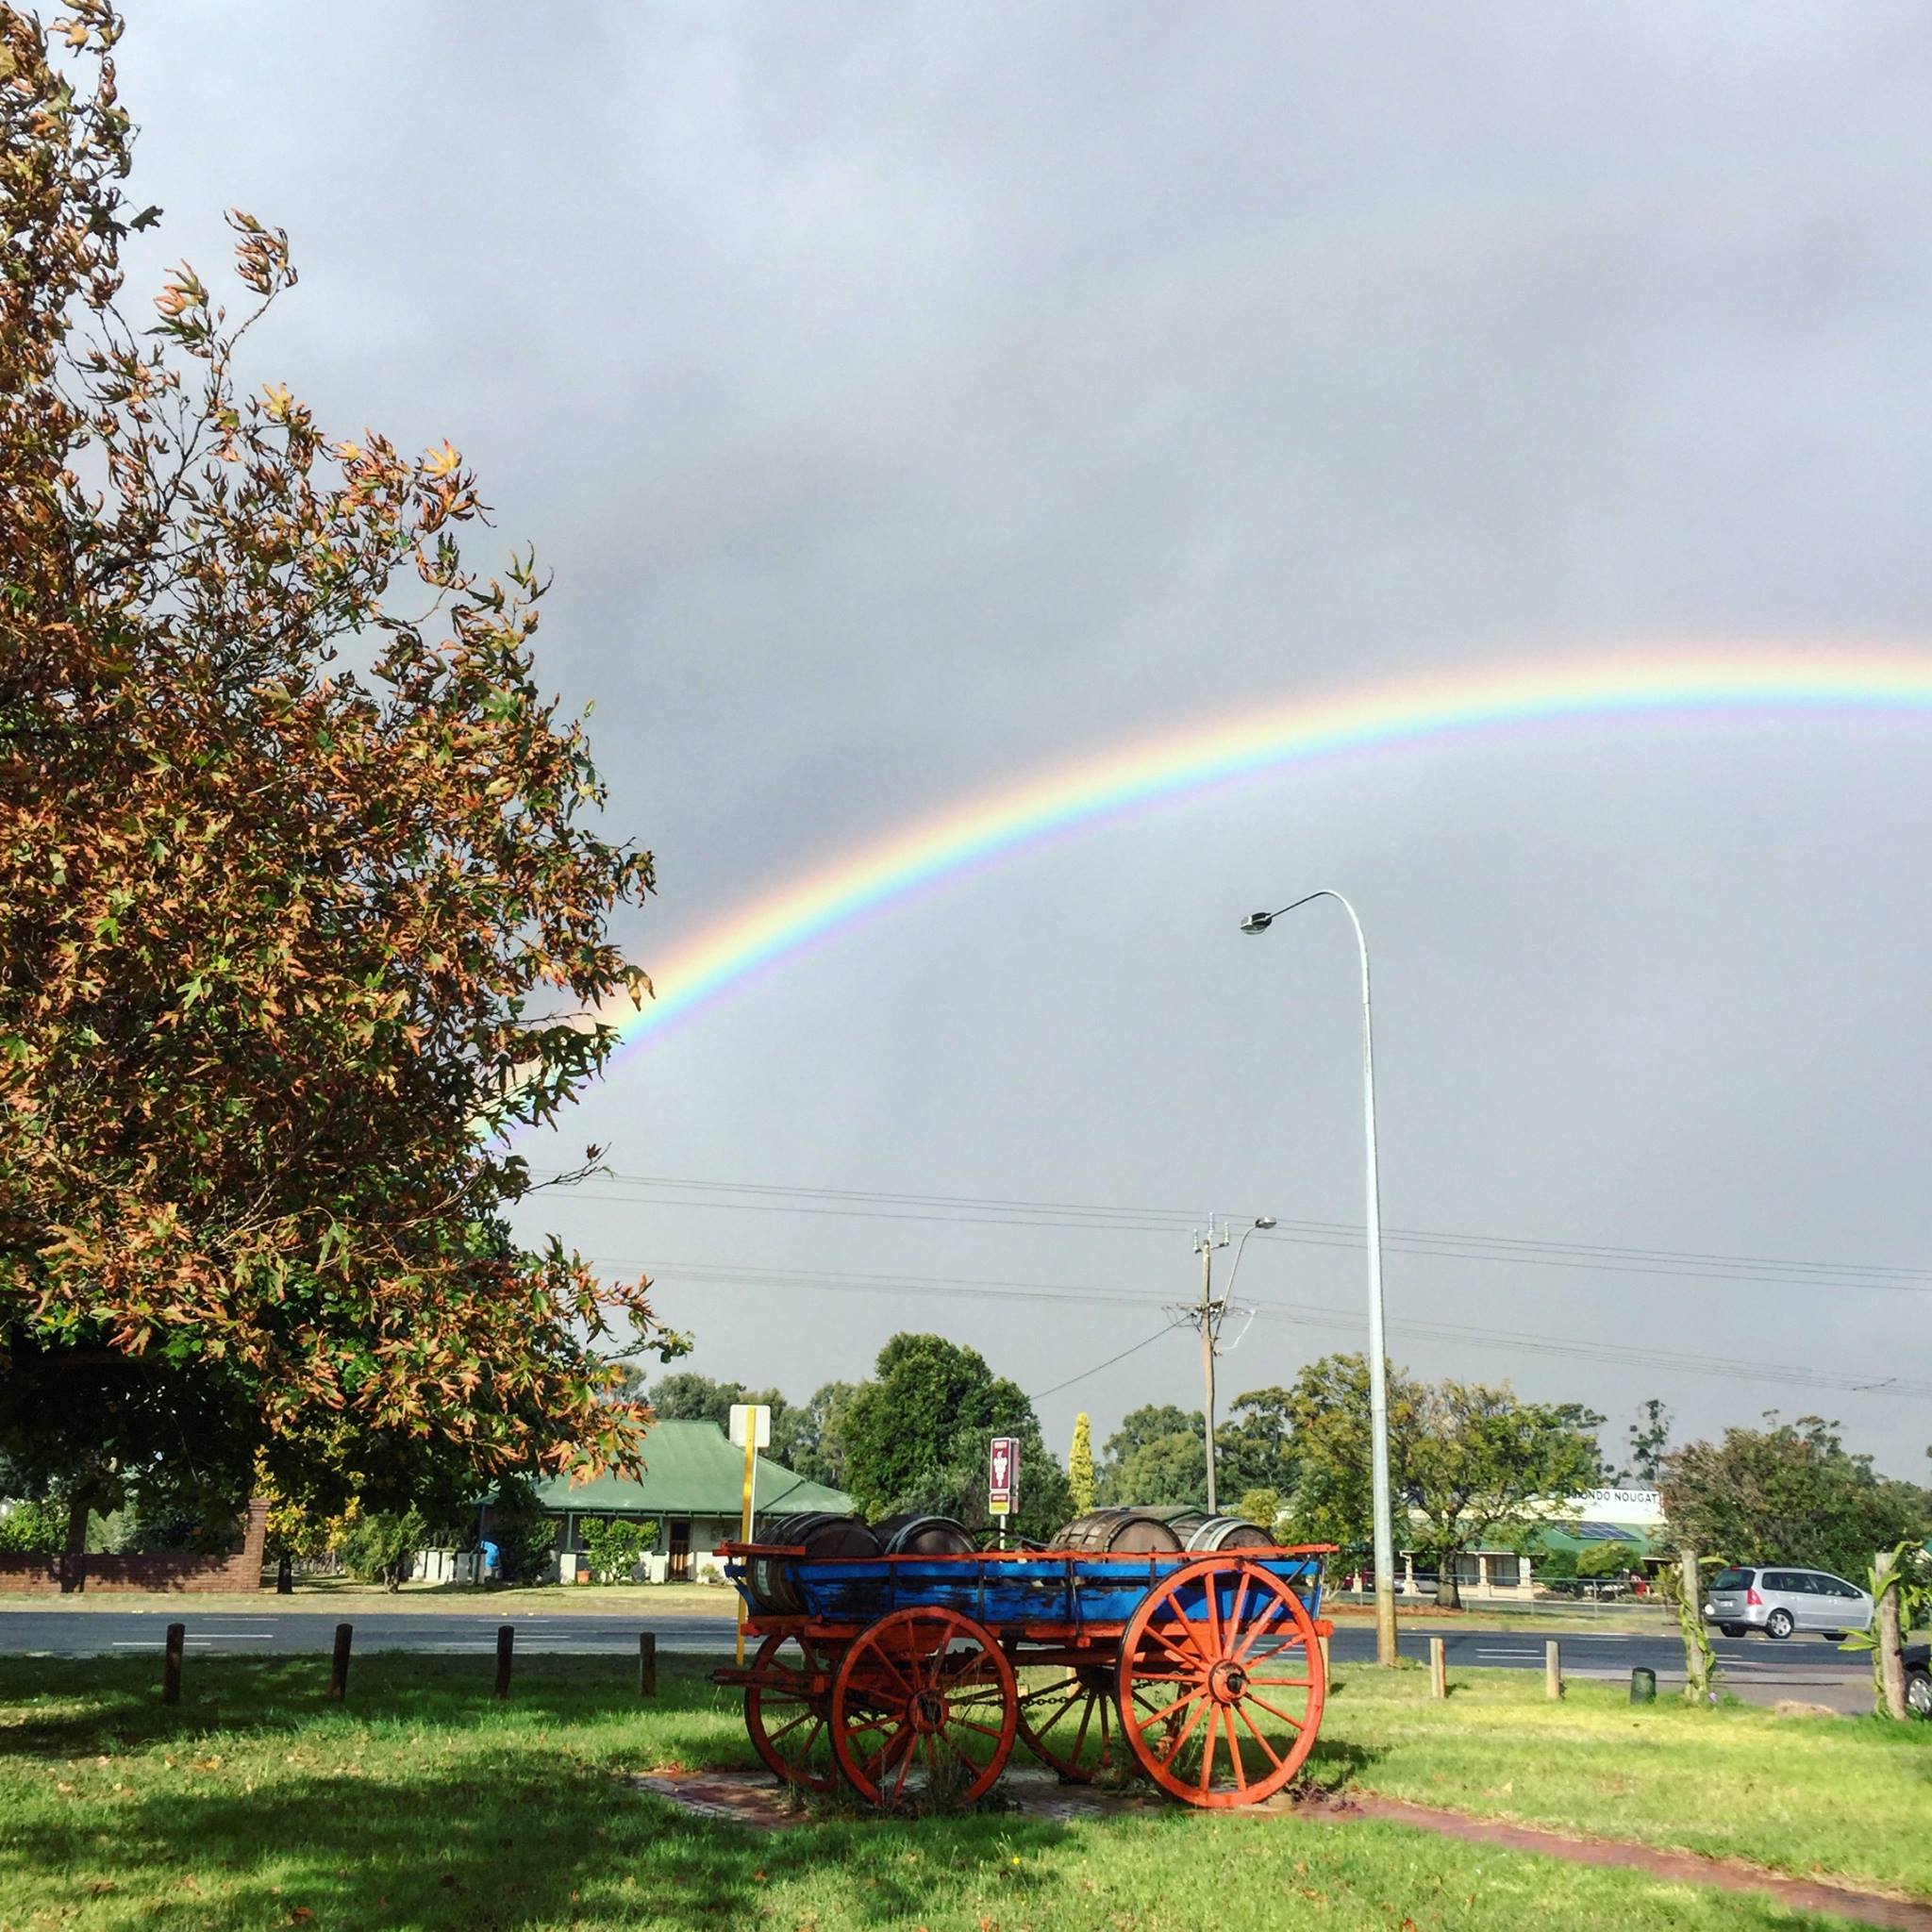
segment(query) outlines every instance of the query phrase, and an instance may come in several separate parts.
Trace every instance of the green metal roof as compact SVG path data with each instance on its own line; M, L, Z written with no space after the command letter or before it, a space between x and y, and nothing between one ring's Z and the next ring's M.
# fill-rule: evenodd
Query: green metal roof
M567 1476L553 1476L533 1485L544 1507L556 1513L640 1513L737 1517L742 1505L743 1454L714 1422L666 1420L653 1424L643 1443L645 1468L641 1479L607 1474L587 1484L574 1485ZM848 1513L852 1507L850 1496L802 1477L762 1455L757 1458L756 1504L758 1512L821 1510Z
M1620 1543L1633 1548L1641 1555L1648 1557L1662 1541L1661 1526L1654 1526L1650 1531L1631 1525L1583 1521L1571 1529L1552 1524L1540 1525L1535 1531L1533 1543L1547 1549L1580 1553L1610 1543ZM1533 1546L1530 1553L1533 1562L1535 1551Z

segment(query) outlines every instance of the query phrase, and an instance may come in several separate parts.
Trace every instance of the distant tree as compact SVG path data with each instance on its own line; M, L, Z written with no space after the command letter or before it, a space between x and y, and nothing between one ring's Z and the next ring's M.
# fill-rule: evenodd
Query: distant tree
M1507 1384L1495 1387L1449 1381L1421 1387L1405 1480L1396 1496L1408 1504L1414 1549L1439 1574L1438 1603L1450 1607L1460 1606L1455 1558L1496 1541L1519 1544L1529 1534L1531 1505L1569 1496L1591 1480L1599 1468L1594 1439L1580 1433L1575 1408L1521 1402Z
M692 1372L678 1372L662 1378L649 1391L650 1406L656 1420L709 1421L724 1428L728 1425L730 1407L754 1399L740 1381L721 1381Z
M1856 1581L1869 1568L1874 1553L1932 1531L1932 1497L1909 1483L1879 1476L1869 1456L1845 1451L1835 1422L1809 1415L1785 1424L1772 1411L1763 1429L1731 1428L1719 1442L1694 1441L1671 1452L1662 1462L1662 1499L1666 1519L1679 1543L1738 1564L1785 1563L1816 1566Z
M953 1515L975 1529L987 1525L987 1446L993 1436L1013 1436L1020 1448L1019 1510L1013 1525L1023 1536L1045 1537L1069 1517L1071 1496L1065 1473L1044 1444L1031 1403L1015 1383L995 1376L978 1352L935 1335L901 1333L888 1341L877 1358L874 1376L853 1391L845 1408L846 1487L870 1518L912 1509Z
M1673 1421L1671 1412L1659 1399L1650 1398L1641 1405L1636 1419L1627 1429L1629 1462L1616 1473L1618 1486L1637 1485L1651 1488L1659 1487L1663 1477L1663 1464L1668 1452Z
M1250 1489L1243 1492L1234 1513L1241 1518L1273 1532L1282 1513L1280 1492L1271 1489Z
M837 1381L822 1385L803 1406L788 1407L774 1414L772 1457L803 1479L839 1490L846 1489L847 1454L844 1432L851 1399L858 1384Z
M1140 1443L1114 1471L1111 1487L1114 1501L1125 1505L1199 1508L1206 1507L1207 1479L1205 1443L1197 1432L1182 1430L1154 1437Z
M1172 1466L1177 1457L1171 1439L1191 1434L1199 1450L1204 1419L1199 1411L1190 1412L1172 1405L1147 1405L1127 1413L1104 1445L1095 1486L1099 1502L1110 1506L1151 1503L1160 1500L1139 1492L1139 1487L1149 1479L1155 1465ZM1128 1474L1129 1466L1143 1450L1159 1441L1168 1444L1150 1465ZM1199 1481L1194 1486L1205 1499L1205 1449L1201 1449Z
M1096 1489L1095 1468L1091 1443L1090 1418L1086 1412L1076 1414L1068 1465L1071 1510L1074 1516L1086 1515L1094 1507Z
M243 1500L260 1457L284 1497L340 1507L353 1473L372 1494L398 1500L436 1459L452 1488L524 1468L591 1470L636 1460L646 1418L608 1393L599 1342L642 1346L655 1330L642 1282L603 1281L558 1242L526 1246L508 1223L531 1178L506 1139L520 1124L551 1121L617 1043L600 1014L650 990L608 938L610 911L649 892L649 857L598 835L603 789L582 727L541 693L530 652L545 579L525 553L491 576L462 553L486 515L476 478L447 443L410 458L379 435L333 440L285 385L242 378L242 338L296 279L284 234L234 210L240 317L186 264L173 270L146 321L121 305L123 241L159 217L125 198L133 126L113 74L121 23L108 0L73 0L54 49L40 21L1 4L0 488L0 1441L39 1485L64 1480L71 1535L163 1472L207 1518Z
M1299 1474L1293 1439L1292 1407L1290 1391L1279 1387L1270 1387L1242 1393L1231 1406L1228 1419L1216 1433L1218 1488L1223 1494L1241 1494L1249 1490L1272 1490L1281 1496L1292 1493Z
M1353 1551L1365 1548L1372 1542L1374 1512L1368 1364L1361 1354L1336 1354L1307 1363L1288 1390L1286 1408L1298 1457L1298 1478L1291 1505L1291 1534L1299 1541L1336 1543ZM1392 1496L1401 1497L1407 1486L1423 1386L1392 1367L1388 1374L1390 1466ZM1396 1544L1398 1555L1410 1540L1397 1502Z

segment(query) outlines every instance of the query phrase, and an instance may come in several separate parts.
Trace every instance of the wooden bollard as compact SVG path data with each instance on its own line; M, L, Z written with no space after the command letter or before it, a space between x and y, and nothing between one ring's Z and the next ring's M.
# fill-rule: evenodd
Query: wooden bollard
M1429 1660L1431 1694L1434 1699L1445 1699L1447 1694L1445 1641L1440 1637L1431 1637L1429 1641Z
M1560 1700L1563 1694L1559 1641L1552 1638L1545 1642L1545 1695L1550 1700Z
M182 1664L185 1643L185 1624L172 1623L166 1627L161 1698L165 1706L178 1705L180 1697Z
M345 1696L353 1634L353 1625L343 1622L336 1626L327 1695L330 1701L341 1702Z
M497 1635L493 1697L500 1702L508 1698L510 1679L514 1637L514 1625L506 1624L499 1627Z
M657 1694L657 1640L654 1632L644 1631L640 1633L639 1645L639 1694L649 1698Z
M1331 1686L1331 1639L1327 1634L1318 1635L1322 1689L1325 1696Z

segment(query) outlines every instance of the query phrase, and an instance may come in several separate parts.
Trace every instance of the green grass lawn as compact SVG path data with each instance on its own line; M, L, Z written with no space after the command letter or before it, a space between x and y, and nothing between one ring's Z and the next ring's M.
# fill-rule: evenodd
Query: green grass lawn
M158 1705L154 1658L0 1660L0 1928L665 1928L665 1932L927 1927L938 1932L1169 1932L1296 1925L1440 1929L1539 1924L1749 1928L1823 1924L1757 1900L1455 1843L1391 1825L1158 1810L1064 1824L1006 1812L909 1823L839 1819L775 1835L689 1820L617 1776L658 1766L751 1763L734 1695L712 1690L692 1659L663 1658L659 1699L642 1704L622 1658L521 1657L508 1706L488 1700L490 1659L390 1655L357 1659L346 1707L323 1702L324 1660L190 1657L187 1700L173 1712ZM1830 1871L1932 1897L1924 1835L1932 1811L1932 1727L1894 1731L1865 1722L1780 1723L1752 1712L1632 1711L1594 1685L1552 1708L1511 1673L1461 1674L1447 1706L1429 1706L1423 1674L1362 1671L1343 1672L1315 1762L1319 1776L1429 1801Z

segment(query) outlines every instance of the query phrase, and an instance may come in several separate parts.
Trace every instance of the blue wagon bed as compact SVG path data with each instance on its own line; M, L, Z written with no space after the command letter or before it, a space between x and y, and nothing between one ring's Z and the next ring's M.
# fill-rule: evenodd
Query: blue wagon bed
M716 1681L744 1688L748 1734L762 1761L792 1786L826 1791L841 1783L868 1802L890 1808L976 1800L997 1780L1016 1741L1070 1781L1139 1773L1187 1803L1212 1808L1259 1803L1282 1789L1301 1766L1318 1732L1327 1676L1321 1642L1331 1627L1319 1617L1324 1546L1264 1546L1201 1553L1064 1551L816 1557L784 1544L726 1543L721 1553L748 1607L745 1628L758 1649L744 1666L713 1674Z

